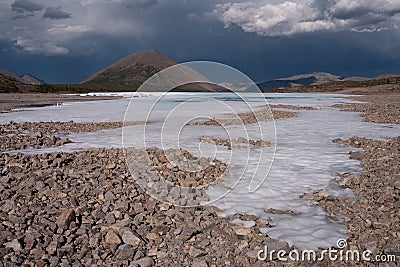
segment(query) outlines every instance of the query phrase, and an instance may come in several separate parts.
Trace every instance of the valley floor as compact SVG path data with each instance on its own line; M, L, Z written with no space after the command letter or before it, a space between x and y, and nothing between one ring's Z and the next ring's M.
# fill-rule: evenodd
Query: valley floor
M91 97L87 96L83 97L75 95L67 95L47 93L0 93L0 113L10 112L14 109L24 108L39 107L61 104L67 102L75 102L88 101L103 100L114 99L117 97Z
M266 245L271 249L290 251L288 243L271 238L260 233L260 228L271 228L267 220L244 214L236 214L227 218L219 218L216 207L180 208L164 204L148 196L131 177L125 163L122 149L94 148L74 153L58 152L35 155L2 153L11 150L24 149L30 146L41 148L62 146L70 141L59 133L86 132L122 127L120 122L98 123L13 123L0 126L1 142L0 171L0 266L96 266L100 265L111 266L266 266L267 263L257 260L257 252ZM367 139L360 136L345 140L337 139L332 141L356 148L348 157L362 162L363 172L342 174L339 184L354 191L354 199L336 197L318 192L303 197L313 201L325 209L332 218L345 221L348 232L348 248L362 251L369 248L375 255L384 253L389 254L400 251L400 197L400 132L399 136L383 141ZM369 103L341 104L333 106L348 111L360 111L367 122L400 124L400 94L380 94L356 97ZM80 97L44 95L30 95L2 94L0 108L4 111L24 106L54 104L66 101L81 101ZM343 266L343 262L289 262L283 263L275 259L267 266ZM160 159L157 166L166 172L170 171L167 163ZM369 266L396 266L395 262L383 264L372 262ZM246 220L255 224L246 226ZM360 262L347 265L360 266ZM286 212L277 210L269 212ZM229 223L235 219L237 223Z

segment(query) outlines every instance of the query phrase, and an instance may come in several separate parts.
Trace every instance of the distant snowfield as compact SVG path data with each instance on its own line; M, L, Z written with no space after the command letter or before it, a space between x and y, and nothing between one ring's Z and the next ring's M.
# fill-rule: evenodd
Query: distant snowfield
M331 142L336 138L349 138L353 136L381 139L399 135L400 129L398 125L375 124L363 122L358 113L342 112L329 106L336 103L351 102L339 95L315 94L263 94L270 104L286 104L317 107L319 110L298 111L298 117L262 123L263 135L259 133L259 125L229 126L225 128L206 126L189 126L181 129L182 123L196 117L226 118L229 109L234 108L235 112L245 112L248 106L235 96L223 93L173 93L156 102L162 94L155 93L124 94L125 97L137 96L132 99L127 117L131 120L143 121L147 118L154 123L145 126L141 125L125 127L124 134L125 145L131 145L139 148L154 146L169 148L177 148L177 144L197 156L215 157L230 164L231 174L225 181L225 187L232 187L240 176L242 178L229 194L211 204L221 209L220 216L229 216L237 213L255 215L269 220L274 227L261 230L271 237L286 241L301 249L325 248L335 246L338 239L346 238L346 228L343 222L336 222L330 219L322 208L316 206L310 201L299 199L300 195L326 189L332 195L341 197L352 196L352 192L339 187L336 181L339 173L361 171L360 162L349 159L348 151L355 149ZM12 113L0 114L0 123L31 121L73 121L78 122L101 121L123 121L130 98L89 102L69 103L58 106L38 108ZM122 129L112 129L89 133L70 134L69 138L75 142L61 147L37 150L25 150L26 153L40 153L54 151L64 151L68 152L95 147L122 148ZM227 137L227 133L233 138L241 137L253 139L263 138L276 144L276 154L274 147L265 148L264 154L260 158L261 148L254 149L250 152L246 149L228 149L208 144L199 144L199 136ZM249 184L256 169L255 177L259 182L267 174L267 178L256 192L249 193ZM255 108L265 103L265 99L257 95L248 94L249 105ZM212 199L216 199L222 194L224 187L209 187L208 193ZM264 211L270 209L291 210L296 214L271 214ZM102 96L111 94L94 94ZM145 137L143 131L145 127L146 131Z

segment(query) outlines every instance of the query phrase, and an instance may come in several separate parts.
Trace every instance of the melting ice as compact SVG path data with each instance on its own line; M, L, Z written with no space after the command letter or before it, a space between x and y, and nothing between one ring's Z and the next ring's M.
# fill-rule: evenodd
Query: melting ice
M256 148L250 153L245 149L228 149L209 144L199 144L199 137L204 136L230 138L245 137L256 139L259 135L258 125L217 127L209 126L195 126L181 127L194 118L226 118L234 106L235 112L246 112L248 105L230 94L184 94L171 94L159 101L160 94L152 93L132 98L130 106L132 111L126 116L131 120L143 121L147 118L153 122L145 126L139 125L126 127L124 133L133 138L125 138L126 145L132 145L138 148L153 146L177 148L177 144L197 156L215 157L225 162L229 162L232 175L225 180L225 187L217 186L208 189L208 194L216 200L226 188L232 188L243 173L252 173L257 167L265 170L271 168L265 181L256 192L249 193L249 185L252 175L244 175L237 185L224 197L212 203L221 209L220 216L229 216L237 213L253 215L268 219L274 227L261 230L271 237L286 241L301 249L327 248L335 245L337 240L346 237L346 228L343 222L336 222L330 219L321 207L312 205L311 201L299 199L300 195L327 189L331 195L342 197L352 195L351 191L339 187L336 182L339 173L356 171L360 171L360 162L349 159L348 153L351 148L331 142L336 138L349 138L353 136L381 139L400 135L400 129L398 125L375 124L363 122L358 113L343 112L331 107L332 104L352 101L335 95L293 94L264 94L270 104L286 104L317 107L317 110L298 111L298 116L289 119L275 120L276 140L273 131L264 132L263 139L276 142L276 154L273 148L267 148L259 166L260 148ZM67 103L60 106L37 108L4 114L0 114L0 123L7 123L11 121L71 121L80 122L103 121L123 121L130 99L111 100L79 103ZM35 150L29 149L24 153L39 153L55 151L72 151L96 147L118 148L122 146L122 129L112 129L89 133L70 134L69 138L75 142L61 147ZM255 108L265 103L258 96L248 97L251 106ZM272 208L282 210L291 210L296 214L270 214L265 211ZM263 122L264 129L274 129L274 122ZM146 135L143 139L144 126L146 130ZM168 113L168 123L164 122ZM147 113L152 108L151 116Z

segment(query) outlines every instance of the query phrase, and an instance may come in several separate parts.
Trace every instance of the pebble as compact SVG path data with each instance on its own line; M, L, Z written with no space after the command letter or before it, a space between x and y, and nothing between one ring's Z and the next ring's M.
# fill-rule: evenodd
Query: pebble
M318 195L323 198L327 198L331 195L330 194L326 189L322 189L322 190L318 192Z
M314 198L315 200L314 195L310 194L306 194L299 197L302 199L307 200L314 200Z
M13 239L13 240L4 244L6 248L11 248L15 251L19 251L22 250L21 243L17 240L19 239Z
M200 249L196 248L192 246L191 246L189 250L189 255L192 257L196 257L194 258L204 255L204 251Z
M124 230L122 235L122 239L125 244L128 244L135 248L142 242L132 231L128 230Z
M145 257L143 258L142 258L138 260L132 262L133 265L139 265L141 267L149 267L154 265L154 260L150 257Z
M282 210L271 208L264 211L267 213L274 214L284 214L291 215L295 214L295 212L290 210Z
M106 235L105 238L105 242L108 244L119 244L121 243L121 239L120 238L113 230L109 230Z
M192 263L192 267L207 267L209 266L207 262L204 260L198 259L194 259Z
M70 224L75 220L76 215L74 210L72 209L65 211L58 217L57 221L57 225L65 230L69 228Z
M107 201L113 201L113 200L117 199L115 195L114 195L112 191L107 191L105 195L104 194L104 199ZM115 164L113 164L114 167L111 168L112 169L116 167L115 166ZM107 165L106 167L107 169L111 169L110 168L107 168Z
M124 244L119 246L116 253L117 253L117 259L122 260L129 260L133 258L134 254L134 249L129 245Z
M115 163L111 163L106 165L106 169L112 169L116 168L116 164Z
M245 228L237 228L235 231L236 234L240 236L245 236L249 235L252 231L251 229Z

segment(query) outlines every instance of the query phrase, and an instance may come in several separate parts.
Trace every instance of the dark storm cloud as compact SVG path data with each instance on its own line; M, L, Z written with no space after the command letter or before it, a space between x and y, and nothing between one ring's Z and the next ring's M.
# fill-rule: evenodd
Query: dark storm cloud
M319 0L279 1L261 0L250 2L230 2L217 5L213 13L216 19L222 21L226 26L235 25L240 27L246 32L255 33L266 36L281 36L320 31L325 31L334 32L339 31L366 30L377 31L399 25L399 19L396 15L400 14L400 1L394 0Z
M36 3L28 0L16 0L12 5L11 3L12 10L18 12L30 12L39 11L43 9L42 5Z
M60 8L62 7L47 7L45 12L43 16L43 18L53 19L56 20L63 19L67 19L72 17L72 14L65 12Z
M158 1L156 0L127 0L123 1L124 6L125 6L128 8L136 8L134 7L141 8L147 8L158 4Z
M15 13L14 19L20 19L29 17L34 16L34 12L43 10L43 6L34 2L27 0L16 0L15 2L11 4L11 8Z
M197 60L206 60L224 63L238 69L257 81L261 81L314 71L324 71L343 76L376 76L383 73L397 73L400 54L398 47L400 36L398 28L400 17L399 12L400 0L352 0L269 0L233 0L229 1L217 0L72 0L67 1L59 0L36 0L46 7L51 6L63 6L74 18L63 21L49 19L44 20L39 16L27 20L11 21L10 9L0 7L0 16L5 18L6 23L0 24L0 41L6 42L8 51L0 55L0 62L19 73L30 72L50 83L78 83L102 68L129 54L150 50L154 48L177 62L183 62ZM68 18L72 16L61 9L66 15L51 17ZM16 28L26 28L26 31L15 31ZM26 62L39 62L42 64L26 64Z
M372 0L363 0L358 2L347 0L338 0L325 11L333 18L342 21L353 21L348 25L352 30L369 31L377 31L398 26L399 21L395 18L400 12L400 1Z
M394 1L370 0L366 0L358 2L347 0L336 1L336 3L328 8L329 14L336 18L341 19L353 19L364 18L367 16L373 16L371 17L380 16L383 18L389 18L399 13L400 11L400 7L399 3L395 4Z

